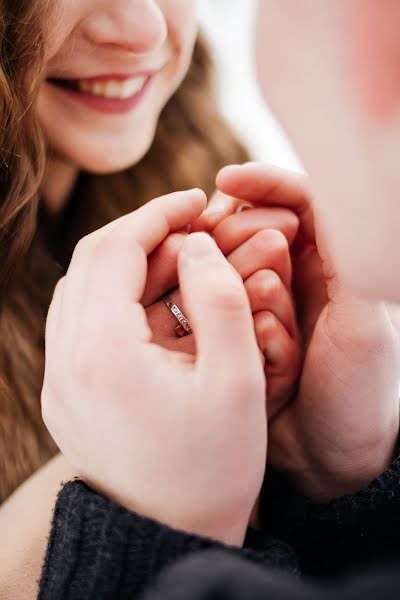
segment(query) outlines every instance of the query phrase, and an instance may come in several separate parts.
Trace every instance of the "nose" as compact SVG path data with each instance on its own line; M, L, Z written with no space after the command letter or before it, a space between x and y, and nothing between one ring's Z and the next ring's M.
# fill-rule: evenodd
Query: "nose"
M95 6L85 21L85 34L94 45L109 46L124 49L136 54L145 54L153 52L163 45L168 35L168 29L165 17L156 0L106 0L99 5L98 0L94 0Z

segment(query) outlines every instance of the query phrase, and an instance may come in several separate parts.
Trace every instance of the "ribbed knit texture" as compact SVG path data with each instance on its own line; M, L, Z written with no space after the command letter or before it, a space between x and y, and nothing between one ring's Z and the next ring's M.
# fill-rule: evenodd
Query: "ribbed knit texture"
M297 565L294 553L284 544L250 530L245 543L254 546L242 549L224 546L215 541L171 529L155 521L137 515L126 510L88 488L83 482L77 481L67 484L60 493L57 502L40 587L39 600L135 600L163 569L180 558L211 549L220 549L274 569L283 569L296 573Z
M378 478L360 492L342 497L325 504L316 504L296 493L277 472L269 471L266 476L261 501L261 514L263 531L287 542L297 553L302 573L323 576L332 576L362 567L381 563L386 560L400 559L400 459L398 455L389 468Z
M128 511L89 489L84 483L78 481L67 484L59 494L41 582L39 600L81 600L136 599L150 590L159 576L169 572L168 567L175 569L171 595L166 594L165 598L183 598L181 590L193 590L187 600L194 598L261 598L261 594L273 589L275 594L264 598L312 598L302 593L316 593L316 598L373 598L360 592L367 586L365 577L358 581L354 597L351 585L349 595L332 596L333 582L323 588L305 588L291 576L298 573L294 551L297 553L302 574L336 577L341 574L400 558L400 458L396 458L388 470L360 492L337 499L327 504L316 504L296 494L282 477L272 471L267 473L260 505L262 532L249 530L244 549L227 547L212 540L173 530L161 524ZM400 597L400 565L388 579L379 574L373 580L374 589L387 590L389 598L394 588ZM202 573L197 583L190 576L193 568ZM155 598L164 598L164 590L159 588ZM186 574L185 562L188 557L190 568ZM246 590L249 595L238 595L239 590ZM258 587L250 582L255 575ZM207 596L195 595L202 589ZM382 583L391 580L390 588Z
M295 579L283 573L278 573L220 551L208 551L180 561L162 573L153 588L149 589L143 600L400 600L400 563L389 568L383 568L373 571L365 571L347 578L324 581L315 581Z

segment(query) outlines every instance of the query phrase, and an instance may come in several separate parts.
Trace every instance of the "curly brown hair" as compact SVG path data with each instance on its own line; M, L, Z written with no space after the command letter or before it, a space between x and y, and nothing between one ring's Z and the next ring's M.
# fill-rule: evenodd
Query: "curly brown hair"
M45 34L42 15L46 15L54 0L2 0L0 7L0 107L2 127L0 134L0 310L0 503L31 474L55 454L57 450L41 419L40 401L44 364L44 332L46 315L55 284L67 267L74 247L81 237L123 214L133 210L152 198L179 189L202 187L208 194L213 191L216 172L225 164L247 160L247 154L218 113L213 84L212 64L204 42L200 37L196 44L190 69L183 83L162 112L152 148L137 165L121 173L104 176L82 173L64 212L56 218L48 216L40 200L40 189L46 162L46 149L35 109L43 75Z

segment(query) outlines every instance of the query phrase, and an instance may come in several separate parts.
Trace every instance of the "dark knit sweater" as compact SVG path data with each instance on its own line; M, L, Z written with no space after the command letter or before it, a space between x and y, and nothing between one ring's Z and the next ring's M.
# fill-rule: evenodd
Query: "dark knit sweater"
M400 453L390 467L377 479L364 489L355 494L348 495L334 500L327 504L315 504L308 499L295 494L282 477L275 473L267 475L263 489L261 502L263 509L260 513L263 531L284 541L294 548L298 557L300 570L303 574L326 577L333 576L367 566L371 566L400 557Z
M360 493L338 499L326 505L317 505L297 496L276 473L267 476L261 505L262 533L250 529L243 549L226 547L214 541L173 530L161 524L129 512L91 490L81 482L73 482L66 485L59 495L40 586L39 600L81 600L136 599L145 594L149 600L190 600L262 598L266 600L285 598L359 598L360 588L364 598L376 598L363 592L376 584L385 598L391 598L390 586L394 586L400 599L400 527L400 459L396 459L389 470ZM357 582L341 583L337 575L384 562L399 558L399 566L391 575L365 575ZM309 586L299 579L295 553L303 574L335 576L335 582L325 582L324 587ZM341 595L331 594L339 590Z
M209 551L191 556L177 563L162 573L155 585L148 590L142 600L400 600L400 564L380 568L370 572L366 571L344 579L338 578L328 581L296 579L283 573L261 568L257 565L219 551Z

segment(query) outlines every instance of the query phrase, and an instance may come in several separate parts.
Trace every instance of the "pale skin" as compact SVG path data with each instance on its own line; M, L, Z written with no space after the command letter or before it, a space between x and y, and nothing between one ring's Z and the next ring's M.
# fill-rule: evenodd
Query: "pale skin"
M265 98L288 133L310 176L310 189L319 230L325 241L336 269L344 283L363 294L398 302L400 298L396 258L399 254L400 213L398 206L400 183L398 164L398 151L400 136L400 79L398 66L400 53L399 3L395 0L328 0L321 4L315 0L263 0L259 2L257 47L259 79ZM361 227L362 235L353 236L357 227Z
M324 501L360 489L386 469L393 456L399 429L399 403L398 398L400 354L399 331L394 319L399 313L381 301L361 298L342 282L329 255L324 238L320 234L309 199L307 178L255 163L239 167L228 167L219 174L217 183L221 190L261 206L274 206L276 202L295 211L300 220L299 237L292 254L295 293L300 317L299 324L306 351L298 393L292 402L271 422L269 430L269 461L286 474L299 490L311 498ZM207 227L207 212L202 219L202 226ZM226 213L231 210L227 202Z
M369 471L371 452L373 465L378 456L383 465L398 437L398 361L398 340L394 335L382 300L400 302L398 270L400 212L399 208L400 184L398 161L400 138L400 80L398 68L400 53L399 3L391 0L362 0L315 2L311 0L267 0L259 3L257 46L259 78L264 95L290 136L310 176L309 185L311 202L303 203L301 192L296 203L302 217L301 228L305 229L313 214L315 221L315 247L328 275L328 298L322 303L319 320L330 340L316 352L315 337L308 351L309 361L321 360L330 344L338 345L337 321L353 331L339 343L354 359L354 369L332 360L326 363L345 375L343 385L365 389L368 411L361 402L358 414L356 401L344 425L349 426L350 440L357 440L360 471ZM245 197L257 194L263 204L270 202L263 190L268 191L268 173L259 166L227 172L221 181L223 190L231 193L246 189ZM302 419L291 441L294 448L310 426ZM311 435L309 459L303 462L303 470L311 460L321 464ZM342 385L338 379L331 391L331 399L335 399ZM395 369L385 372L385 361L389 355ZM380 377L382 385L378 400L373 391ZM391 308L392 322L398 323L398 309ZM304 399L309 396L308 384L303 376ZM371 361L377 378L369 381ZM360 299L359 294L369 297L376 300ZM313 481L316 472L308 469ZM319 340L324 332L319 326ZM354 431L363 432L362 439ZM366 352L371 342L371 353Z
M48 59L46 76L80 78L112 72L134 72L149 68L159 68L154 77L154 88L138 111L113 117L94 115L64 98L52 83L43 83L39 101L39 113L51 150L42 187L42 195L49 211L56 214L63 208L81 169L97 172L110 172L123 169L140 159L151 143L154 128L163 105L179 84L187 70L196 33L195 2L169 0L128 3L122 0L111 5L99 0L87 0L79 3L59 3L60 14L56 13L51 24L47 51ZM287 210L269 211L261 210L250 225L239 214L234 233L219 237L231 245L226 251L235 267L244 279L255 317L257 336L271 381L271 404L278 408L287 395L297 375L300 357L293 306L289 291L291 272L288 250L297 230L298 222L294 214ZM37 585L48 536L52 508L61 483L71 478L75 472L60 455L17 490L0 511L0 523L4 524L4 538L9 542L2 546L8 555L1 561L0 589L11 598L36 598ZM145 302L155 341L166 347L195 354L193 337L178 341L173 331L175 321L159 298L177 284L177 255L184 238L183 233L175 233L163 244L151 261L151 269ZM280 317L290 332L290 355L293 359L290 371L266 344L266 336L277 329L277 323L269 323L276 304L270 302L268 288L275 290L277 281L286 300L284 310ZM264 246L271 251L271 261L259 251ZM22 504L27 518L20 529ZM180 303L180 296L177 290L173 294Z
M285 181L262 167L248 167L220 174L217 185L224 191L237 197L266 205L285 204L297 212L301 222L303 241L299 255L295 255L305 270L308 282L314 280L318 294L303 305L304 333L306 342L310 342L299 398L278 416L280 421L284 416L287 424L275 442L298 459L297 463L285 465L283 452L278 453L279 466L288 473L299 488L320 499L328 499L338 494L354 491L368 482L386 468L392 457L398 433L398 339L383 304L362 300L346 287L336 273L335 255L331 253L327 231L314 216L306 188L302 182ZM353 407L359 402L363 410L361 429L358 423L360 415L357 411L348 411L349 386ZM327 366L326 377L319 383L316 371L322 357ZM319 435L317 426L321 423L328 425L327 438ZM342 379L343 353L346 354L346 378ZM310 406L315 423L310 427L308 411ZM339 323L338 332L331 327L335 322ZM335 147L338 157L342 149ZM349 420L349 416L356 420L356 425ZM303 291L302 301L307 300ZM325 396L321 402L321 390Z
M237 519L228 519L229 525L227 521L224 526L223 520L217 518L216 516L218 512L218 502L211 507L209 517L204 521L199 520L199 515L191 515L189 511L183 510L184 519L188 519L187 521L183 520L176 522L176 515L168 513L168 508L155 506L153 501L149 496L147 502L141 507L137 498L131 496L128 490L124 490L118 489L119 485L116 484L114 489L109 490L111 496L115 497L127 506L136 509L142 508L143 512L151 516L155 516L160 519L163 519L173 525L193 530L199 532L198 527L199 523L201 523L200 532L204 535L212 535L226 541L227 539L239 543L245 527L247 523L238 524ZM195 288L199 290L199 295L206 288L207 280L202 277L207 277L202 269L200 267L197 275L189 275L189 273L184 266L182 271L183 281L184 300L186 303L187 299L185 293L188 294L189 302L187 302L189 315L193 312L195 316L196 311L192 302L194 302L193 297L190 299L191 290ZM229 504L234 500L240 504L243 508L243 502L247 507L245 510L236 512L237 511L233 510L237 518L237 513L243 512L243 517L246 513L248 518L249 507L254 503L256 496L256 490L258 486L252 481L252 485L249 486L252 491L252 496L244 501L244 498L239 498L233 489L231 491L231 495L228 499L224 497L224 508L230 505L232 509L233 504ZM288 193L283 193L282 199L276 204L281 204L287 205L288 202L292 209L299 212L300 219L304 216L305 210L309 203L307 194L302 193L303 201L300 205L298 201L299 197L296 192L292 198ZM232 279L229 279L228 273L225 269L227 264L218 261L222 259L214 257L212 262L216 269L215 274L218 270L218 280L223 271L224 276L228 277L226 281L228 288L232 283L232 291L237 283L234 284ZM226 172L223 179L219 179L219 185L226 190L229 185L232 186L238 174L230 172L227 176ZM253 357L258 356L258 351L255 350L255 340L252 341L247 337L248 333L242 331L243 338L242 342L247 341L249 353L250 358ZM88 479L93 482L93 484L102 489L108 490L104 488L104 473L101 477L97 477L94 470L88 474ZM311 313L311 317L309 313L305 322L307 325L306 329L308 332L309 337L312 331L313 318L315 317L315 313L320 314L314 309ZM207 298L207 303L216 310L215 304L213 307L213 300L212 291L215 287L215 280L212 281L208 281L210 294ZM263 203L270 204L270 194L265 195L260 193L258 188L257 193L258 198L253 198L254 201L258 200L260 203L260 195L262 195L261 199ZM201 331L201 324L206 331L206 326L205 321L202 321L200 317L198 317L199 321L194 318L194 323L198 324L198 330L197 335L202 336L203 334ZM214 344L207 347L208 352L214 352L217 359L218 357L217 348L221 350L220 346L216 345L216 338L213 338ZM185 253L190 254L190 244L197 244L196 240L192 242L184 241L184 248L181 253L185 256ZM82 415L77 415L72 412L69 417L75 425L78 422L82 424ZM265 180L265 170L261 173L258 173L256 179L257 183L260 177L264 187L268 188L268 181ZM260 436L259 441L261 447L267 442L263 437L265 432L261 429L256 428ZM382 455L382 462L379 466L385 468L388 458L387 451L384 451ZM245 322L248 318L250 309L249 305L245 310L242 304L240 310L243 310L243 316ZM52 414L57 418L55 420L60 424L62 422L68 423L67 419L61 419L61 412ZM321 490L321 496L328 496L332 494L332 489L329 487ZM254 463L250 461L250 464L254 464L255 472L259 468L260 474L262 469L258 467L257 468L259 457L257 452L257 457L255 453L255 461ZM249 183L248 172L242 172L239 177ZM76 464L81 468L83 464L79 456L79 455L75 455ZM336 379L335 376L332 380L333 387L332 388L335 393L339 390L340 392L340 388L335 388L335 383ZM259 378L260 372L254 371L254 378L253 385ZM189 281L191 285L189 287L185 287L185 278L189 278L191 277L195 277ZM394 400L388 396L388 406L394 406ZM378 371L377 376L377 387L379 387L379 381L382 373ZM65 441L66 446L69 446L70 449L74 447L71 443L74 440L70 440L70 442ZM140 275L141 272L137 264L135 267L132 263L132 267L137 269L136 274ZM87 260L87 256L85 256L84 250L81 255L81 261ZM93 458L93 466L95 465L97 453L94 451ZM354 482L353 476L349 478L349 483L353 486L355 482ZM226 327L225 334L230 330L229 324L225 322ZM260 410L261 399L261 395L260 393L259 402L255 404L259 406L257 410ZM308 430L301 433L306 436L305 438L307 441ZM378 473L373 474L369 471L367 479ZM210 325L211 314L208 315L208 325ZM81 473L85 473L85 469L83 468L78 469ZM393 359L393 354L391 350L389 353L392 361ZM246 298L247 296L242 296L243 288L240 293L241 298ZM262 403L265 402L264 394L262 394ZM215 406L219 407L219 403L213 405L213 409L215 410ZM320 473L318 467L316 471L317 477ZM54 306L57 306L58 301L56 297ZM315 394L319 393L318 390L311 390ZM258 391L257 392L259 395L260 389L258 388L259 382L256 387ZM341 414L339 414L338 424L340 424ZM210 518L215 510L214 519ZM384 326L385 332L388 325L387 323ZM348 398L348 391L346 388L346 398ZM67 428L64 434L68 434L68 426ZM108 479L106 485L111 485ZM71 425L69 432L74 429ZM310 373L312 373L312 364L310 368ZM163 401L165 400L164 393L162 396ZM389 418L389 420L393 425L393 420ZM240 356L243 360L243 351ZM218 263L218 267L214 261L215 259ZM199 286L199 281L201 278L201 286ZM74 289L73 280L72 281L72 289ZM374 374L369 372L371 378ZM234 361L234 356L229 357ZM355 398L354 394L352 394L353 401ZM85 425L90 428L90 423ZM221 444L221 439L216 442ZM364 321L360 324L364 327ZM302 410L300 414L306 414ZM250 413L246 413L247 417L249 417ZM215 472L212 476L218 476ZM345 477L345 483L347 486L347 480ZM304 220L301 225L304 227ZM151 490L147 490L148 493L151 493ZM251 410L255 410L254 405ZM254 442L253 435L251 440ZM95 440L95 434L92 439ZM332 463L328 466L331 468ZM141 239L141 243L145 242ZM185 261L185 257L181 260ZM92 268L96 267L92 264ZM212 330L209 334L213 334ZM371 341L375 342L375 338ZM225 350L229 350L228 346ZM331 351L335 351L334 347ZM206 391L210 391L208 387ZM231 414L228 416L233 418ZM378 439L380 439L380 435L378 435ZM237 438L235 438L235 442L237 442ZM321 479L319 479L319 483L321 483ZM357 481L357 485L361 483ZM155 223L152 220L152 225ZM211 265L208 262L208 267ZM228 296L225 296L226 301ZM332 457L328 456L329 460ZM254 183L254 176L252 179ZM218 337L217 336L216 332L213 333ZM249 449L251 445L246 448ZM323 483L324 478L323 476L322 481ZM155 448L156 446L156 440L155 441ZM144 497L141 498L142 502ZM244 195L242 190L242 196ZM145 248L148 248L147 244ZM220 273L219 269L222 269ZM368 317L371 317L369 313ZM226 343L229 340L225 340ZM236 343L239 340L235 340ZM397 424L398 422L398 416L397 418ZM357 462L357 468L359 465ZM378 468L377 464L375 468ZM217 501L219 499L213 499ZM381 330L379 333L381 335ZM228 356L228 361L230 360ZM100 444L98 449L100 449ZM76 451L77 446L75 446ZM90 429L85 430L89 431ZM196 236L194 236L195 240ZM56 420L60 419L60 421ZM395 435L391 438L395 437Z
M51 151L42 188L42 195L49 211L55 214L62 209L81 169L104 173L122 170L140 160L151 144L160 111L186 74L197 32L196 0L141 0L133 2L120 0L111 3L103 0L61 0L51 17L46 52L47 56L46 77L40 92L38 112ZM2 598L36 598L37 585L46 545L52 508L61 483L71 477L71 469L63 459L57 458L17 491L0 510L0 524L4 529L2 549L7 554L0 559L0 594ZM152 79L144 100L135 111L111 115L98 113L70 100L58 87L49 82L47 78L66 78L79 79L111 74L133 75L151 71ZM25 515L29 516L20 528L21 521Z
M296 217L290 211L280 210L269 213L262 209L250 215L239 213L218 239L231 263L244 279L254 317L258 342L265 360L265 370L270 382L270 394L269 411L273 414L287 398L298 374L300 356L295 315L290 293L291 272L289 245L294 239L298 224ZM35 598L37 593L37 583L43 561L54 503L61 484L77 474L60 455L23 485L0 510L0 528L4 522L7 554L1 562L4 582L1 586L6 598ZM177 283L177 256L188 234L176 233L169 236L153 256L150 265L148 286L142 299L155 342L168 349L195 355L194 336L178 339L174 333L175 321L162 301L153 302ZM282 336L286 343L285 352L276 355L268 343L275 335L279 347ZM21 525L21 506L24 506L24 519L19 536L15 537L15 518ZM178 289L170 295L185 309L180 293ZM270 318L274 315L276 323L265 319L265 315ZM277 304L277 292L282 302ZM11 540L15 552L10 552ZM268 225L275 229L262 229Z

